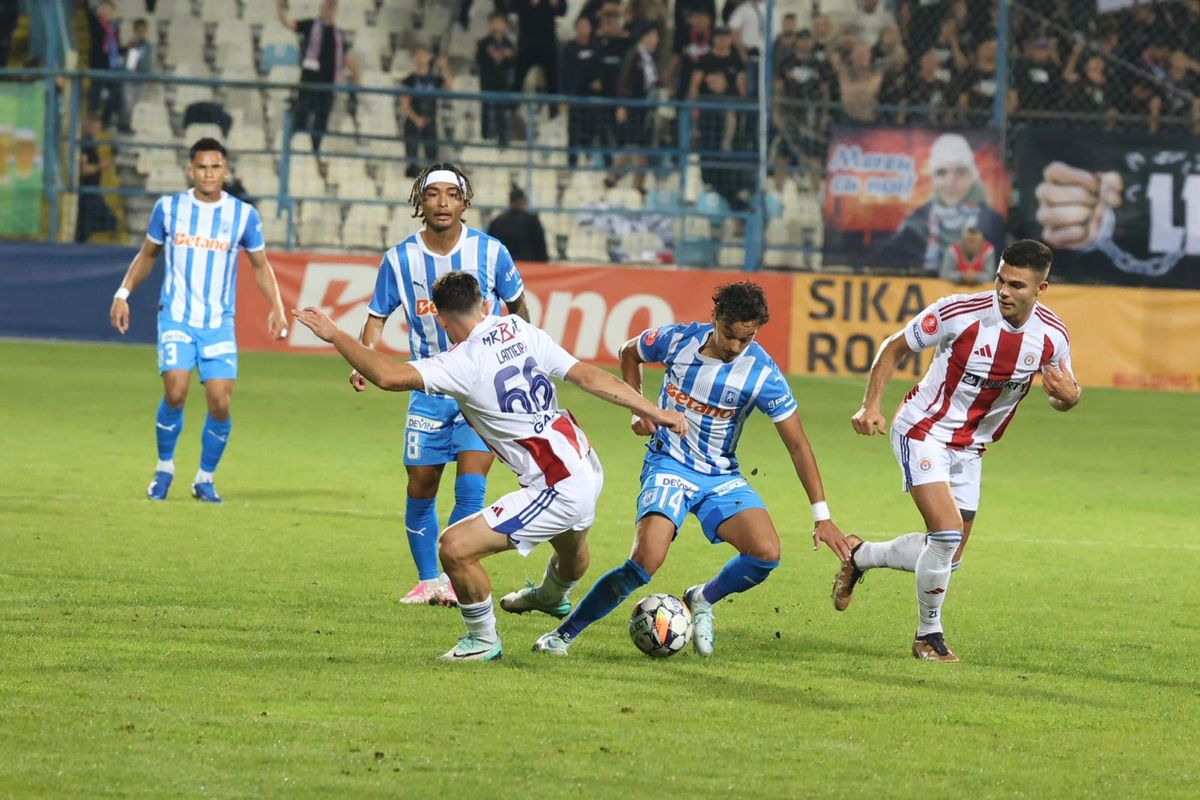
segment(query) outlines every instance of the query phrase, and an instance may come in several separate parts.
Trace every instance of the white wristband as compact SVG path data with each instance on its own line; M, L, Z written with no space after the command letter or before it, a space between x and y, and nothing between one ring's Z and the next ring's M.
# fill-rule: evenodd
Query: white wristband
M814 522L826 521L831 519L831 516L828 505L826 501L820 501L811 505Z
M130 295L130 290L124 286L122 286L114 293L114 300L126 300Z

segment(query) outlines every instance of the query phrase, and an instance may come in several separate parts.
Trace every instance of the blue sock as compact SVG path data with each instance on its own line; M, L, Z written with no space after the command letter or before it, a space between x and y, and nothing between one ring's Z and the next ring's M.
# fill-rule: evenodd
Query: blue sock
M437 554L439 527L436 509L436 499L417 499L409 497L406 504L405 517L406 532L411 554L417 568L419 580L429 580L439 577L439 567Z
M203 472L210 473L215 472L228 441L232 424L231 417L221 421L213 419L210 415L206 415L202 433L200 468Z
M184 411L183 407L176 409L167 404L166 399L161 399L156 416L156 432L158 455L159 461L172 461L178 439L182 431L184 420Z
M559 634L570 637L576 636L591 624L607 615L623 602L634 591L650 582L650 576L642 567L632 560L627 560L624 564L606 573L598 579L581 601L574 611L557 629Z
M460 520L482 510L486 491L486 476L478 474L459 474L455 480L455 504L449 519L450 526Z
M703 598L710 603L715 603L730 594L742 592L754 587L766 580L772 570L779 565L780 561L766 561L740 553L728 561L717 575L706 584L702 591Z

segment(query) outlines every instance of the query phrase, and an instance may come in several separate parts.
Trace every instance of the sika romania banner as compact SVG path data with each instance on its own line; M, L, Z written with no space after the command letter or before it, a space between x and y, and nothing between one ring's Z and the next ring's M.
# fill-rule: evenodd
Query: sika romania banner
M577 267L524 263L520 265L533 322L548 331L553 338L581 359L603 364L616 364L620 345L646 328L673 322L711 319L711 297L718 284L747 279L745 272L683 271L613 267ZM326 311L345 329L356 333L363 323L374 288L379 262L377 258L274 253L269 256L277 274L286 308L314 305ZM269 340L265 327L267 308L247 264L243 263L238 279L237 324L239 344L243 349L332 352L331 348L300 325L289 326L288 338L283 343ZM791 278L783 275L758 275L753 279L765 288L774 314L759 339L780 365L786 365L789 359ZM381 349L405 355L409 352L406 328L398 312L385 325Z
M40 233L42 201L44 193L43 179L44 101L42 84L0 82L0 236L32 236Z
M1043 239L1056 250L1052 280L1163 288L1200 288L1200 145L1195 138L1163 132L1156 134L1107 134L1094 131L1082 137L1077 129L1028 130L1018 141L1019 167L1016 178L1020 202L1013 230L1021 236Z
M999 253L1005 247L1005 215L1008 204L1008 183L997 133L983 130L943 133L933 129L878 127L834 127L828 153L826 189L823 212L825 234L823 256L826 264L924 271L936 276L943 256L968 227L978 227Z
M1073 370L1083 386L1200 392L1200 304L1200 291L1129 289L1052 283L1042 299L1069 327ZM933 301L948 294L988 290L988 286L966 289L935 279L882 277L795 275L791 326L793 335L788 373L800 375L866 377L877 346ZM898 374L899 379L920 380L929 364L929 351L907 357Z

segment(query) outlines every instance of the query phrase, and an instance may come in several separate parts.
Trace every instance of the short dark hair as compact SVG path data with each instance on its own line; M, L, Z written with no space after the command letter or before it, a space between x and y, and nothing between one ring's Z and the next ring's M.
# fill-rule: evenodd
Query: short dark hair
M1007 247L1003 252L1001 258L1004 263L1010 266L1032 270L1043 273L1048 273L1051 267L1053 258L1051 249L1040 241L1029 239L1023 239L1015 242Z
M488 15L488 21L490 22L493 20L498 18L504 20L507 25L508 19L507 15L503 12L498 11L494 11Z
M149 22L144 18L137 18L133 24L135 28L140 26L141 27L147 27Z
M199 139L191 146L189 154L189 161L193 161L198 153L205 152L219 152L223 158L227 160L227 152L225 148L217 139L210 137L204 137Z
M747 322L764 325L769 319L768 307L764 291L758 284L748 281L742 281L719 286L713 297L715 317L728 323Z
M467 314L475 310L482 301L481 291L479 282L471 273L462 271L451 271L436 279L432 286L432 300L439 314L460 315Z

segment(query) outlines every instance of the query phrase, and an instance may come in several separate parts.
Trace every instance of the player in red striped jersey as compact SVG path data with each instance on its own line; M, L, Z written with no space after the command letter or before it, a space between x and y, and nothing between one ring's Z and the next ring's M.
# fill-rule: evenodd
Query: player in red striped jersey
M1066 325L1037 299L1046 291L1053 253L1044 243L1023 239L1005 249L996 273L994 291L944 297L924 310L885 342L874 359L863 403L851 420L856 433L868 436L888 431L879 407L885 386L905 354L936 347L934 359L922 381L908 392L894 417L890 433L893 449L902 471L904 489L911 494L926 524L926 533L911 533L886 542L864 542L858 537L846 536L854 551L835 577L833 599L838 611L847 608L856 584L868 568L887 567L916 573L919 625L912 649L914 657L947 662L960 660L944 643L941 612L951 574L957 567L978 510L982 455L987 445L1000 438L1039 372L1052 408L1066 412L1078 404L1082 392L1070 369L1069 338Z

